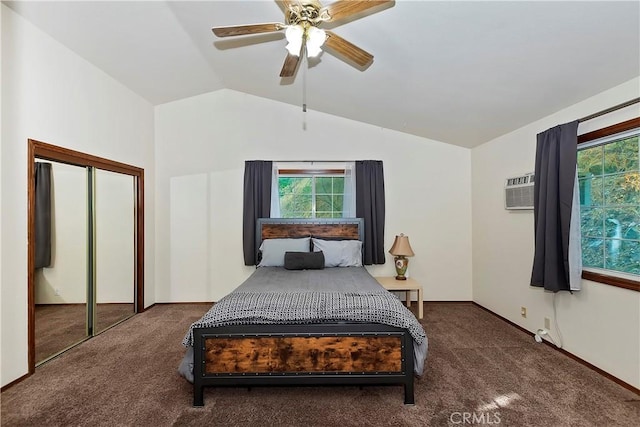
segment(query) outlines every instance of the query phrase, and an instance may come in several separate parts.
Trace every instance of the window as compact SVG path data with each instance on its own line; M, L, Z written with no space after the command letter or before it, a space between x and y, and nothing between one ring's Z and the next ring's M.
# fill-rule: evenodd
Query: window
M582 249L583 266L588 269L599 269L597 273L591 275L587 272L582 276L588 279L610 283L606 280L598 280L611 276L613 272L640 276L640 119L635 119L624 123L580 136L578 150L578 174L580 198ZM630 288L640 290L637 280L621 280ZM615 282L622 282L617 278L609 278Z
M330 170L313 171L297 170L278 170L278 193L280 205L280 216L284 218L342 218L345 195L345 170Z

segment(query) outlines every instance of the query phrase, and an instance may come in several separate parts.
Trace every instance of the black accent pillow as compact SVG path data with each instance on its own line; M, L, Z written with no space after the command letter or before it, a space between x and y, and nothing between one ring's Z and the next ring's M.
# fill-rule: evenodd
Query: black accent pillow
M284 268L288 270L320 269L324 269L325 265L324 253L320 251L318 252L285 252L284 261Z

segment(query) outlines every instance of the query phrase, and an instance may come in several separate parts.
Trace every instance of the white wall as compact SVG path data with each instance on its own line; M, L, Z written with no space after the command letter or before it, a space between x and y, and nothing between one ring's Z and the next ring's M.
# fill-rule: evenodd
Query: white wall
M473 262L473 300L526 329L532 332L543 327L545 317L552 319L552 335L558 339L553 320L552 294L529 286L533 255L533 212L509 212L504 209L503 192L505 178L534 170L536 134L556 125L577 119L637 97L640 92L640 78L637 78L480 146L472 150ZM557 319L566 350L636 387L640 387L640 293L583 280L583 290L573 294L559 293L557 297ZM637 104L624 110L580 125L578 133L583 133L640 115L640 110ZM520 316L520 306L527 306L527 319Z
M377 159L384 161L386 198L385 249L389 249L395 235L402 232L408 235L416 256L410 260L410 275L422 283L428 300L471 300L471 284L470 150L313 111L306 112L306 126L301 108L228 90L223 90L158 106L155 116L157 190L156 219L156 301L216 301L241 283L253 270L242 263L242 195L244 161L256 159L275 160L344 160ZM395 272L391 256L387 254L387 264L369 268L374 275L391 275Z
M2 257L1 298L2 310L1 351L2 357L1 384L4 385L27 373L27 173L27 139L31 138L145 168L145 204L153 212L154 200L154 183L153 106L48 36L2 4L2 144L1 148L2 202L2 224L1 235ZM145 220L145 280L145 306L154 302L154 216L148 214Z

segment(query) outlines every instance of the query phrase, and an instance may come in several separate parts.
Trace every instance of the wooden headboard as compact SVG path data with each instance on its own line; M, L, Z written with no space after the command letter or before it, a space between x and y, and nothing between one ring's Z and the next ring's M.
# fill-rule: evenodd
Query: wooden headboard
M267 218L261 218L257 220L256 229L256 252L264 239L281 238L293 238L310 237L351 240L358 240L363 241L364 235L364 220L361 218L348 218L326 219L321 218L307 219Z

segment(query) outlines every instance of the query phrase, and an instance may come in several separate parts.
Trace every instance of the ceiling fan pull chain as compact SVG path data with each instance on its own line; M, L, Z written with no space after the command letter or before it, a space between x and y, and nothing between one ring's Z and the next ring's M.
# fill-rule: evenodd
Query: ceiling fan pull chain
M302 56L303 56L302 60L303 60L302 64L301 64L303 68L303 81L302 102L302 110L305 114L307 110L306 97L307 99L307 77L308 59L306 53L306 47L303 47L303 52Z

